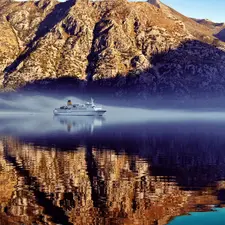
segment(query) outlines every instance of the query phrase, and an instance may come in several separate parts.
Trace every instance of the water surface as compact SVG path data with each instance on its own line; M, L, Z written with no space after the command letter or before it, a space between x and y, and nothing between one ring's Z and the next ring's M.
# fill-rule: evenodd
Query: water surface
M223 112L207 112L139 110L138 113L128 109L127 114L121 114L122 110L113 109L103 117L54 117L50 114L43 113L0 113L0 224L129 224L168 224L172 225L185 224L224 224L225 178L225 116Z

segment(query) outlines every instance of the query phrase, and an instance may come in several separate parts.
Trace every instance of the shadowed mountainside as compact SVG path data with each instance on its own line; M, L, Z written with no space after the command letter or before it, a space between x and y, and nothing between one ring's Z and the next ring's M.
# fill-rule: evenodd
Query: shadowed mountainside
M211 45L195 40L183 43L175 49L172 49L162 53L153 55L148 59L152 66L143 70L130 71L126 76L121 75L111 78L104 78L92 81L82 81L69 77L54 79L46 79L33 82L26 84L21 90L38 91L47 91L45 92L61 90L65 92L72 93L74 90L76 93L89 92L95 92L99 93L104 92L115 96L126 95L134 95L137 97L148 97L156 95L167 95L188 96L202 96L223 95L225 92L225 69L223 65L225 57L225 52Z
M223 29L217 34L216 33L216 37L225 42L225 28Z

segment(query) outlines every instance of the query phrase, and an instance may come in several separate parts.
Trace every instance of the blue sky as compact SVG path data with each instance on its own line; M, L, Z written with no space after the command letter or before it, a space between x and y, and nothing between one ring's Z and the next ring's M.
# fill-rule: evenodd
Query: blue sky
M178 11L179 12L189 17L197 18L202 19L209 19L216 22L225 22L225 0L161 0L161 2L162 2ZM132 0L130 1L134 1L136 0Z
M190 17L199 18L206 18L212 20L216 22L225 22L225 0L162 0L160 1L170 6L185 15Z

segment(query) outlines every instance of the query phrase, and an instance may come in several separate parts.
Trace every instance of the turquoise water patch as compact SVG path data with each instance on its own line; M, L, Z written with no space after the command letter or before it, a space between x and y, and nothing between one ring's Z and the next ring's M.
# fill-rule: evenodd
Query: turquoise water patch
M190 213L190 215L183 216L177 217L168 224L169 225L209 225L224 225L225 223L225 209L217 208L216 207L216 211L206 212L200 212Z

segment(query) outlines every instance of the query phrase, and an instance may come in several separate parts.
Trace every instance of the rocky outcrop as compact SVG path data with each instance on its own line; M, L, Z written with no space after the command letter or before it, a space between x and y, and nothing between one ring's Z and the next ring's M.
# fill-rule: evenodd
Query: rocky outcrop
M0 30L5 31L1 36L0 59L0 82L2 90L15 89L31 83L48 79L57 79L65 77L71 77L83 81L101 81L108 82L108 86L115 86L119 91L124 89L127 85L127 79L131 86L145 94L169 92L174 93L192 93L192 85L203 91L210 89L225 92L223 88L224 76L224 43L215 38L208 28L176 12L158 1L138 2L129 2L125 0L97 1L76 1L58 2L54 0L41 0L37 2L9 3L0 11L1 19ZM196 61L192 58L201 59Z
M148 0L147 2L154 5L159 8L160 8L160 0Z

